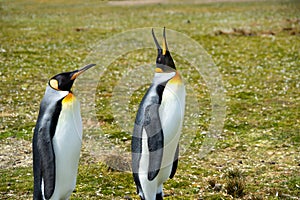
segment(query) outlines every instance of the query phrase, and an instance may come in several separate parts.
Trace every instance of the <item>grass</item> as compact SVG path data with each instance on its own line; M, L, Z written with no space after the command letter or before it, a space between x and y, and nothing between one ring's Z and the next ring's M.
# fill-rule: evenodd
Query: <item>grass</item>
M19 147L12 142L10 151L6 150L8 140L16 140L30 150L30 143L40 102L48 79L59 72L76 69L93 50L99 41L128 30L146 27L166 27L185 34L198 42L211 56L221 74L226 92L226 117L223 131L213 151L201 160L197 155L209 125L210 109L210 95L204 80L190 69L188 63L178 55L174 55L178 68L182 70L189 69L191 73L184 77L194 88L200 108L200 114L196 120L197 130L188 125L184 132L195 132L192 144L181 156L176 176L165 184L166 199L233 199L236 193L230 193L230 183L239 184L240 179L230 182L229 170L234 169L242 173L242 192L238 199L297 199L300 195L300 147L299 77L300 55L300 3L295 1L248 2L185 3L181 4L174 1L167 4L132 5L114 6L105 1L71 1L67 2L55 1L1 1L0 3L0 64L1 68L0 77L0 135L1 149L0 160L4 162L6 153L16 154ZM130 173L111 169L111 157L118 155L116 162L123 159L123 155L117 152L112 156L108 153L99 155L91 151L91 147L110 145L126 149L130 143L130 134L126 128L119 127L112 110L113 91L128 68L154 62L156 51L134 51L115 59L99 79L96 97L96 118L101 127L105 144L98 141L84 141L76 189L71 199L138 199L133 181ZM0 199L32 199L32 172L30 164L14 165L23 160L15 161L0 167ZM136 90L130 98L130 118L134 117L137 105L145 91L147 83ZM221 188L216 190L212 185L220 184Z

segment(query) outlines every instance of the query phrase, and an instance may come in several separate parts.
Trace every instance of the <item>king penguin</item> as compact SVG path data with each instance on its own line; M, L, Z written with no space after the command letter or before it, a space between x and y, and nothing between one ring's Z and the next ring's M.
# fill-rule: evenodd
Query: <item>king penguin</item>
M80 112L80 104L71 90L73 84L76 78L85 71L96 64L90 64L80 69L70 72L61 73L55 76L50 79L46 88L45 94L41 102L37 122L34 131L33 141L32 145L33 149L33 161L34 183L34 195L33 199L38 200L44 199L59 200L67 200L75 188L82 138L82 124Z
M163 183L169 178L173 178L177 169L179 150L179 140L184 116L185 106L185 87L182 79L179 73L176 69L175 65L167 46L165 28L163 29L163 48L161 48L152 29L152 33L158 52L154 77L151 85L144 96L141 102L136 116L131 145L133 178L137 187L137 192L142 200L154 200L163 199Z

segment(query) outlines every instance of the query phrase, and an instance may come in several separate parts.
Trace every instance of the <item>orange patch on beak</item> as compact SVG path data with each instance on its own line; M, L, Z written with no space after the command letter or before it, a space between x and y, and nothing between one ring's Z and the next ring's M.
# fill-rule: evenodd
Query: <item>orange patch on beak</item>
M80 74L84 72L84 70L80 71L79 71L74 74L73 75L71 78L71 80L75 80Z
M165 55L167 50L167 49L165 41L163 41L163 53L161 54Z
M78 76L90 68L96 65L94 64L90 64L80 69L75 73L72 75L71 80L75 80Z

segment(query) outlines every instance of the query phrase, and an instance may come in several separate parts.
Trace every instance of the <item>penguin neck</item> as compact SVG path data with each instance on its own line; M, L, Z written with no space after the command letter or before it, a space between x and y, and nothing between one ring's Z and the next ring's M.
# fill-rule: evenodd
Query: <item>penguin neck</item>
M74 94L70 91L67 95L67 96L64 97L62 101L62 104L70 104L74 102L76 98Z
M155 73L153 80L153 84L156 85L165 85L169 80L173 78L176 74L175 72L172 72L168 73Z
M169 84L183 84L183 82L180 74L177 70L175 76L168 81Z

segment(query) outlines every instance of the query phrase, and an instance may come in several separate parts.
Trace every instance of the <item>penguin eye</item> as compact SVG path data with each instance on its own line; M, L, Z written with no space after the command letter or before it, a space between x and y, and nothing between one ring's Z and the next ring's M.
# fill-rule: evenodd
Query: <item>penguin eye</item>
M52 79L49 81L49 85L54 89L59 90L58 87L58 81L56 79Z

